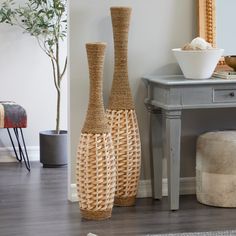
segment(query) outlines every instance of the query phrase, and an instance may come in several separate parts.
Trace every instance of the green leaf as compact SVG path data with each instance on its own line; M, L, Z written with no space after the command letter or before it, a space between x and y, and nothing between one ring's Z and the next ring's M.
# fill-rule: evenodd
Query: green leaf
M0 23L5 23L11 25L17 25L22 28L24 33L27 33L37 38L46 47L51 50L55 47L59 40L64 40L66 37L67 22L66 7L66 0L26 0L25 5L17 5L17 0L5 0L0 6Z

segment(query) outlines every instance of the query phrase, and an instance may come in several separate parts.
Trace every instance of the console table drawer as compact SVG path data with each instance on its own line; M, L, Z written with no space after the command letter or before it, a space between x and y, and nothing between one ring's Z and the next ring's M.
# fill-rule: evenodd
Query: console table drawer
M221 88L223 89L218 88L216 89L214 89L213 96L213 102L217 103L224 102L236 102L236 88L231 88L231 89L226 88L228 89Z

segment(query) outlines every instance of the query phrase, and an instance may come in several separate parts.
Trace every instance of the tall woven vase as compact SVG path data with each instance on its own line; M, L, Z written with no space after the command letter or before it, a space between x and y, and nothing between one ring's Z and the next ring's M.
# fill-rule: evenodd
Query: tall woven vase
M86 47L88 59L90 80L90 95L89 102L85 124L82 129L79 146L78 145L77 166L77 188L79 200L80 210L83 218L95 220L100 220L112 217L111 216L114 200L116 181L116 167L114 151L110 129L103 106L102 89L102 82L104 59L106 44L104 43L88 43Z
M125 7L111 7L111 14L113 30L115 58L114 75L112 87L107 113L110 125L112 129L112 137L116 156L117 172L117 181L115 199L115 205L122 206L130 206L134 205L137 192L139 178L140 174L141 158L141 149L140 138L136 114L129 84L128 77L127 55L128 51L127 49L128 45L128 35L131 12L131 8Z

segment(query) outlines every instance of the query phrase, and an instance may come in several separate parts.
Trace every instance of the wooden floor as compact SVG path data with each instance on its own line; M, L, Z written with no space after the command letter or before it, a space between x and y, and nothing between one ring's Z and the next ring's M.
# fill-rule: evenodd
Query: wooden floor
M208 231L215 230L236 229L236 209L225 209L209 207L197 203L195 196L185 196L181 197L180 206L181 210L174 212L169 212L166 197L161 201L154 201L151 199L138 199L136 207L124 208L114 208L112 219L101 222L97 222L85 221L80 218L79 208L77 203L71 203L67 201L67 172L66 168L54 169L42 169L38 163L34 163L30 174L26 172L25 168L16 163L12 164L0 164L0 236L83 236L90 232L96 233L100 236L125 235L142 235L159 233L176 232Z

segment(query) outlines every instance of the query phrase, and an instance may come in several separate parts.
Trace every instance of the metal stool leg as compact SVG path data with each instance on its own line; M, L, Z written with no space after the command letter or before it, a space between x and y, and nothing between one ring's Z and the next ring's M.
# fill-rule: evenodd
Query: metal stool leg
M24 161L26 158L25 164L28 170L30 171L30 163L27 150L24 137L23 132L21 127L20 129L21 137L23 144L25 152L25 157Z
M7 129L8 133L12 146L17 160L20 162L22 161L22 159L21 154L19 157L17 151L15 147L13 139L11 135L10 129L8 127Z
M23 157L24 162L25 160L23 150L21 146L20 140L19 137L18 129L17 128L13 128L17 142L20 156L21 160Z
M13 148L16 155L17 160L21 162L23 158L26 167L28 170L29 172L30 170L30 164L28 155L25 143L23 132L21 128L15 128L13 128L17 142L19 151L19 156L18 154L15 147L14 142L10 133L9 129L8 128L8 132ZM24 147L22 147L20 139L22 140L23 146ZM18 133L18 129L21 131L19 132Z

